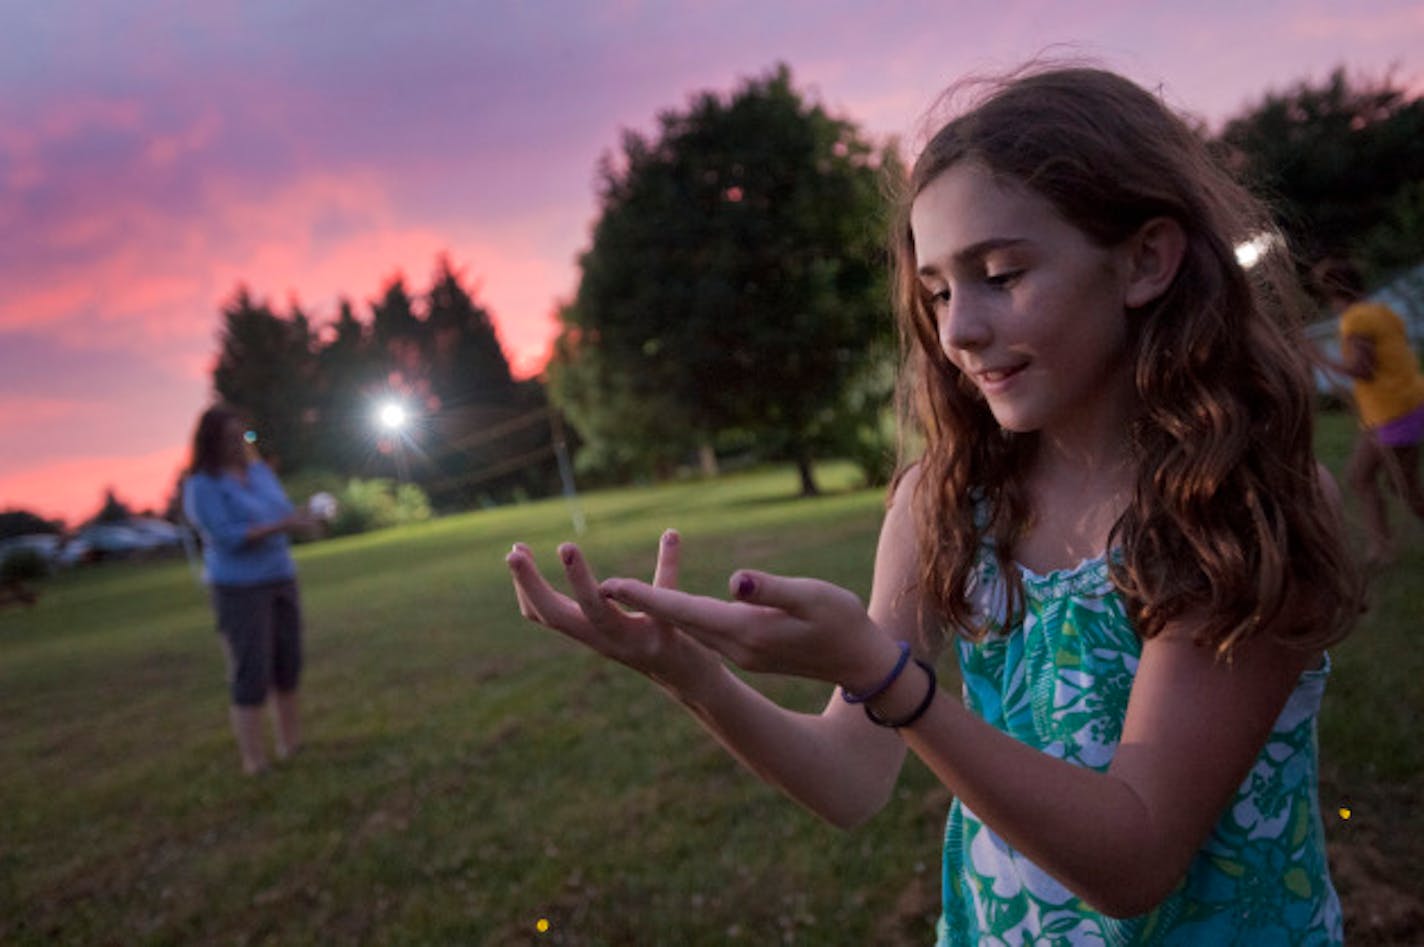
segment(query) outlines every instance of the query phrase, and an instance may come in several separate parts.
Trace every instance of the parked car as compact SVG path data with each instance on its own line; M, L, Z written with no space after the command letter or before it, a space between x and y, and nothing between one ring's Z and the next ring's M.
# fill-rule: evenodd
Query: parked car
M82 527L63 544L56 554L56 561L65 566L106 558L119 558L179 551L183 549L182 528L165 520L148 517L133 517L127 520L89 524Z
M58 534L44 533L37 533L10 537L0 541L0 562L13 553L26 550L37 553L48 561L54 561L57 557L62 540Z

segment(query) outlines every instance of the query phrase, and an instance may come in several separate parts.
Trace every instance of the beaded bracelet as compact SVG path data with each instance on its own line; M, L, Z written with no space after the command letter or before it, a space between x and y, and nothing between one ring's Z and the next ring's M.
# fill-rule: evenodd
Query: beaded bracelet
M937 691L937 677L933 667L925 661L916 658L915 663L925 671L928 678L928 686L925 694L919 705L907 716L899 720L888 720L882 717L873 710L869 704L865 704L864 709L866 715L871 722L879 726L897 729L907 727L918 721L928 709Z
M905 668L909 660L911 650L908 642L902 641L897 643L900 650L900 654L897 662L887 676L871 690L862 694L855 694L846 689L842 689L843 700L851 704L860 704L872 699L884 693L895 681Z

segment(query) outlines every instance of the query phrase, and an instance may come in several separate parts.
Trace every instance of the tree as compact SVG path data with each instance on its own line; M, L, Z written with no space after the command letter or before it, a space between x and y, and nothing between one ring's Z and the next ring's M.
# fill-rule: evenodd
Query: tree
M532 387L515 383L488 310L476 303L447 256L440 256L427 298L425 324L433 411L428 424L431 496L438 504L472 496L471 487L477 487L480 494L495 495L518 490L545 492L540 486L553 464L544 456L550 448L549 424L540 422L545 400L537 384Z
M581 280L575 300L562 310L563 334L551 372L561 404L588 443L596 447L621 436L643 453L707 441L735 430L751 437L763 450L794 459L806 494L817 491L810 462L827 419L873 343L891 334L881 249L884 213L878 166L892 151L876 152L851 124L802 99L784 65L724 98L708 92L695 97L685 113L664 112L656 140L627 132L619 158L605 157L599 168L601 214L590 249L580 258ZM667 416L648 423L653 409Z
M583 346L580 333L571 326L572 318L566 312L561 315L566 327L556 341L548 372L549 398L560 406L583 441L577 455L580 473L611 482L625 482L641 473L669 474L686 454L696 446L695 434L684 421L690 409L677 401L677 394L653 384L648 376L619 371L605 362L603 346Z
M316 384L317 424L314 438L315 452L312 459L315 465L332 471L350 474L359 473L370 446L370 402L385 373L383 361L375 348L371 332L356 318L351 302L343 297L338 304L338 317L331 329L330 339L316 351Z
M309 457L309 427L315 415L315 341L305 315L295 306L290 320L279 317L265 304L254 300L246 287L240 287L223 311L222 349L213 374L215 392L224 400L246 412L257 433L259 451L285 470L298 470Z
M475 496L468 487L478 482L480 498L508 498L523 493L548 493L556 483L546 400L539 381L514 381L489 312L477 303L446 256L440 256L430 291L414 298L400 275L394 275L370 304L371 320L363 323L347 299L340 300L338 318L318 336L305 313L295 305L285 319L241 286L223 310L222 349L212 377L217 394L249 413L263 454L280 458L283 475L305 472L315 476L391 476L418 481L438 506L460 506ZM403 432L381 432L373 424L376 405L390 397L401 398L417 417Z
M1328 255L1354 255L1377 277L1424 257L1424 227L1421 223L1421 170L1424 166L1424 100L1396 85L1392 79L1351 78L1338 68L1318 86L1303 82L1284 92L1267 94L1261 102L1227 124L1215 144L1247 179L1275 201L1284 230L1305 259L1312 261Z
M63 532L63 523L57 520L48 520L39 515L25 509L11 509L0 512L0 540L31 534L57 534Z
M98 524L109 523L123 523L133 518L134 514L130 507L118 498L113 489L109 488L105 492L104 501L99 511L89 522Z
M431 373L433 390L445 406L472 404L494 405L511 403L516 398L516 387L489 313L475 302L452 268L448 256L441 255L429 295L427 323L431 340Z

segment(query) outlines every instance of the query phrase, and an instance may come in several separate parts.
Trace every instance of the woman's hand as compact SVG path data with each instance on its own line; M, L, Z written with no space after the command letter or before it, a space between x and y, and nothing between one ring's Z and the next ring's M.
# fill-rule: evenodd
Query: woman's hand
M612 599L677 627L746 670L799 676L839 684L855 693L872 689L898 662L899 648L870 618L859 598L851 591L817 579L785 577L742 569L732 576L730 586L737 603L697 596L628 579L605 580L601 590Z
M528 547L518 542L506 557L523 617L567 635L601 654L626 665L677 691L722 667L720 657L664 620L626 611L606 598L576 544L563 544L558 551L573 594L572 599L554 589L538 569ZM668 529L661 538L652 589L675 591L678 579L680 540L676 532Z

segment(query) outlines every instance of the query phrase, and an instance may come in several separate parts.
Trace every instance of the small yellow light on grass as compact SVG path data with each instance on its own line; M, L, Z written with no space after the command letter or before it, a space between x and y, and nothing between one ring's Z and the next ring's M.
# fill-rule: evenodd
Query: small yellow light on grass
M1352 815L1352 810L1348 807L1341 806L1338 810L1339 817L1344 821L1348 821Z
M537 931L542 934L547 932L550 927L550 922L545 918L539 918L535 926Z

